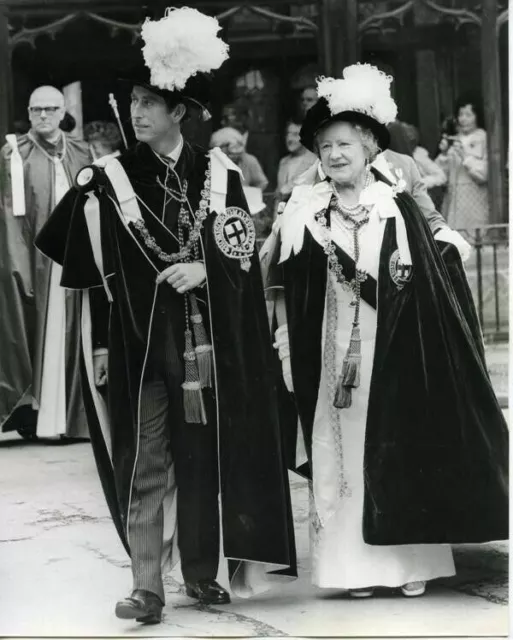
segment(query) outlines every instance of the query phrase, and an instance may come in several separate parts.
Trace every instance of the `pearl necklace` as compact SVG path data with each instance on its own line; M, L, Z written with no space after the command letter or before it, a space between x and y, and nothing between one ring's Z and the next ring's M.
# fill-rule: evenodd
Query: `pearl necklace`
M366 207L358 203L349 205L343 202L337 190L335 183L333 180L331 184L335 199L334 205L338 213L340 213L346 221L349 217L354 217L364 215L367 211ZM373 175L370 170L367 170L363 188L364 189L368 187L373 183L374 179Z

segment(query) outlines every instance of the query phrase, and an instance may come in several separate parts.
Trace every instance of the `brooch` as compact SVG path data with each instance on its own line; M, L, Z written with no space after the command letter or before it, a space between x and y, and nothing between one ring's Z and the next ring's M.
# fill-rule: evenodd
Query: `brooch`
M251 258L254 252L256 239L256 233L253 221L249 213L238 207L229 207L224 211L216 216L213 226L215 240L217 245L223 254L230 258L239 260L244 271L249 272L251 264Z

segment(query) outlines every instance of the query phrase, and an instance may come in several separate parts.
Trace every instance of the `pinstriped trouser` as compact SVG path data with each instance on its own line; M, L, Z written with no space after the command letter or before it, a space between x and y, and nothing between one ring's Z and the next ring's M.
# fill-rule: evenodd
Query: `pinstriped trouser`
M183 379L183 361L179 354L170 324L163 340L154 341L161 346L150 351L149 372L142 389L139 451L129 521L129 531L134 589L145 589L157 594L164 603L164 593L161 570L161 560L163 536L163 500L165 495L170 463L174 461L178 504L178 538L183 576L186 582L193 583L201 579L216 577L219 557L219 536L217 438L215 403L210 389L204 393L209 424L205 425L186 424L184 420L182 383Z

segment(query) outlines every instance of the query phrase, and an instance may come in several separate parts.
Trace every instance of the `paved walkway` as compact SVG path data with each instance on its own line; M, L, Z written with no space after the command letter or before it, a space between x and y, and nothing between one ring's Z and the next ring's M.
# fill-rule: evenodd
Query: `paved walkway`
M510 349L508 343L499 343L495 344L491 343L486 345L486 359L488 368L494 388L500 403L503 408L508 407L509 394L511 396L511 387L508 373L509 369Z
M0 529L0 636L78 635L191 636L303 636L307 635L366 636L408 636L469 635L505 636L507 632L507 543L454 547L458 573L454 579L435 581L423 598L409 600L384 590L371 600L354 601L335 591L321 591L310 586L308 551L308 509L305 483L291 475L300 571L299 579L251 600L235 600L227 607L200 607L184 594L179 571L166 578L167 603L164 622L158 627L144 627L115 619L113 611L115 601L129 592L131 579L130 565L110 520L99 484L89 444L58 445L45 443L27 443L12 434L3 436L0 445L0 510L3 522Z

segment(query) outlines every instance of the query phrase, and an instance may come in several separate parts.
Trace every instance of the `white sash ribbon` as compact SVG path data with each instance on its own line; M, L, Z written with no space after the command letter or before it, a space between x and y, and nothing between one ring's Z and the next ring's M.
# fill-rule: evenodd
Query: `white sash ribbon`
M87 200L84 206L84 213L89 236L92 248L94 260L100 274L105 292L109 302L113 302L113 297L111 292L105 275L101 242L100 211L99 201L93 191L87 194Z
M405 223L402 215L395 201L395 196L397 191L397 187L390 186L378 180L366 188L361 192L359 201L362 205L374 207L378 212L381 218L390 218L392 217L396 219L396 239L400 260L403 265L411 266L412 262Z
M26 211L24 185L24 173L23 162L17 146L17 139L15 134L8 134L5 139L11 148L10 167L12 195L12 208L14 217L25 216Z
M232 170L237 171L242 179L242 173L239 167L232 162L217 146L209 151L211 162L211 186L209 208L211 212L222 213L226 207L227 185L227 174L228 170Z
M132 186L124 168L117 159L110 157L106 163L99 160L95 163L98 166L103 167L108 178L112 185L122 213L126 222L135 222L142 219L142 216L135 192Z

